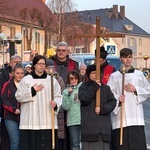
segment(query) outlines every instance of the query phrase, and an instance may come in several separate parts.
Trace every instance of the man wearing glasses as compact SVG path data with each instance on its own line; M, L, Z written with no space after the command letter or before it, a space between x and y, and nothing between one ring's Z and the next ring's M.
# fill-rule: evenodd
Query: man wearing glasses
M56 55L49 58L52 59L54 61L55 69L58 73L63 79L66 84L67 75L69 72L73 70L77 70L78 72L78 63L73 60L69 58L69 48L67 43L65 42L60 42L57 44L56 51Z
M55 71L58 72L58 73L63 79L66 85L67 78L67 75L70 71L75 70L77 70L79 73L78 67L78 63L70 58L69 57L69 48L67 43L65 42L60 42L57 44L56 51L56 55L55 55L49 58L54 61ZM67 127L66 128L65 138L63 140L59 140L60 146L59 144L61 150L68 150L70 149L69 144L69 135ZM64 112L65 118L64 122L66 123L67 122L66 119L66 112Z

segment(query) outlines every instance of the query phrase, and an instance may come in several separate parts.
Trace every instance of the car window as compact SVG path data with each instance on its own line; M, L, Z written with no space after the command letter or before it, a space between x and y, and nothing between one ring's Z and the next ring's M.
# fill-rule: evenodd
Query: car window
M84 64L87 66L94 64L94 59L90 58L92 59L84 59Z

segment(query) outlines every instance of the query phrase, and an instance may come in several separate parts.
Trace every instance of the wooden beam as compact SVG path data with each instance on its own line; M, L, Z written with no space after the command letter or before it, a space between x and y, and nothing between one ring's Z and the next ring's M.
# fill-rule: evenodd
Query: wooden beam
M100 51L100 36L101 38L100 31L100 17L96 17L96 50L97 48L96 53L96 57L99 58L100 58L100 54L101 56ZM100 63L99 59L96 59L96 80L100 80ZM100 107L100 87L97 91L96 96L96 107Z
M78 34L72 35L69 37L74 38L96 38L96 59L97 57L96 62L96 80L100 80L100 60L99 62L100 54L100 38L103 37L112 37L116 38L120 37L124 37L126 36L122 34L112 33L101 33L100 21L100 17L98 15L96 18L96 33L94 34ZM100 107L100 89L99 89L96 94L96 107Z
M122 34L108 33L103 33L101 34L82 34L84 35L78 34L72 35L71 38L93 38L100 37L98 38L103 37L115 37L113 38L117 37L116 38L120 37L124 37L126 36Z

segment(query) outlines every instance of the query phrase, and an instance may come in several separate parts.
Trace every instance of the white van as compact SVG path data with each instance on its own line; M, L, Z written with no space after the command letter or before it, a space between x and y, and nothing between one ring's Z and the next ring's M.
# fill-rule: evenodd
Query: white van
M78 62L79 66L81 66L79 65L83 63L86 64L87 66L93 64L94 64L94 60L95 56L94 54L83 53L79 54L81 53L75 53L77 54L72 54L71 53L70 58ZM106 58L109 64L112 65L117 69L115 70L119 70L121 63L121 62L118 56L116 56L108 55L107 58Z

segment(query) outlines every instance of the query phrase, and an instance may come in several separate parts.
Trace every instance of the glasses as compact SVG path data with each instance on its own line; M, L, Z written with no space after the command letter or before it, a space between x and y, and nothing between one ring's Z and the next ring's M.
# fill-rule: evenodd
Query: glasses
M78 80L78 78L76 77L71 77L68 79L73 80Z
M68 50L58 49L57 48L57 52L66 52Z
M41 66L42 64L44 67L45 63L35 63Z

